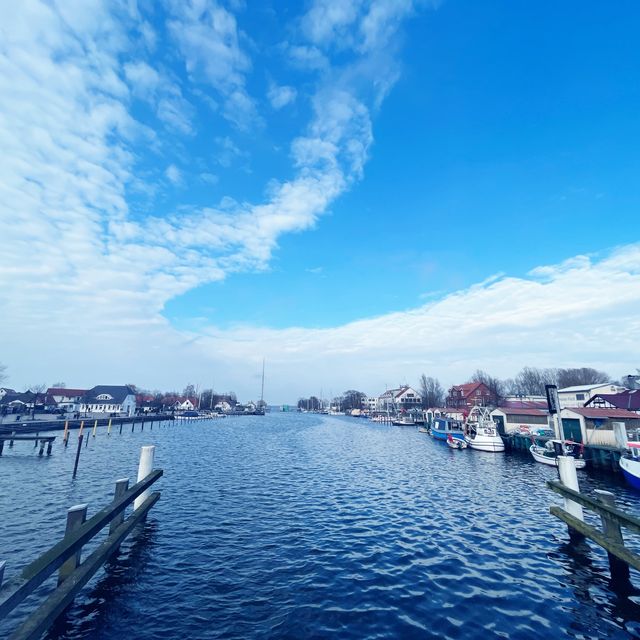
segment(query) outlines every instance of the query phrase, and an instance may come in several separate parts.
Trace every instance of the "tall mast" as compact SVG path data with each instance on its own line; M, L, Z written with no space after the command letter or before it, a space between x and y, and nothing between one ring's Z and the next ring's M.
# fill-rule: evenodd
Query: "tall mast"
M264 403L264 382L265 362L265 358L263 357L262 377L261 386L261 393L260 404L261 408L263 407Z

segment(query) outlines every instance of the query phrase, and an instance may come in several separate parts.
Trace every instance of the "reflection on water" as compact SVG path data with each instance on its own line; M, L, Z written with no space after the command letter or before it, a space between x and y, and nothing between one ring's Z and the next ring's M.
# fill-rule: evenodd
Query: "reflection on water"
M99 435L82 454L78 479L70 480L75 448L56 446L50 460L17 451L1 459L0 513L9 514L0 524L0 541L12 540L8 571L15 571L63 533L65 507L84 501L91 503L90 514L110 500L115 478L135 474L140 445L157 444L157 465L166 471L159 484L163 496L140 531L97 575L48 634L48 639L91 638L323 638L488 637L638 638L640 614L638 593L616 594L609 583L606 553L588 544L569 546L565 527L548 514L548 505L559 500L543 485L556 471L520 456L451 450L411 428L376 425L360 420L325 418L307 415L271 415L156 428L152 432ZM623 507L638 513L638 496L610 476L579 473L583 489L608 488L616 492Z

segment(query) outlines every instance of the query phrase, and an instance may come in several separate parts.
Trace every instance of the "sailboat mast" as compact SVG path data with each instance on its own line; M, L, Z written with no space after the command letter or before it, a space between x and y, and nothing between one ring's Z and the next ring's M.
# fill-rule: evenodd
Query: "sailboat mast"
M263 358L262 376L261 387L261 391L260 406L263 407L264 403L264 383L265 363L265 359Z

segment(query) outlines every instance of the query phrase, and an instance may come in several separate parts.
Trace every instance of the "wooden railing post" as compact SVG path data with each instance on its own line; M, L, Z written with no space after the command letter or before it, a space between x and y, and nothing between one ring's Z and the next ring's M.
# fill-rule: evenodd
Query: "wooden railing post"
M81 504L69 508L67 514L67 520L65 533L65 537L70 535L86 521L87 504ZM58 584L61 584L77 567L80 563L81 555L81 547L75 554L63 563L59 570L58 580Z
M612 582L621 585L629 584L630 579L630 573L628 564L619 559L609 552L608 557L610 568ZM623 537L619 521L606 514L601 513L602 529L605 536L613 542L617 544L624 545ZM610 492L602 490L595 490L596 498L602 503L611 507L616 507L616 503L614 494Z
M114 495L114 501L124 494L128 490L129 486L129 478L123 478L116 481ZM114 517L110 524L109 533L112 534L115 530L124 520L124 510Z

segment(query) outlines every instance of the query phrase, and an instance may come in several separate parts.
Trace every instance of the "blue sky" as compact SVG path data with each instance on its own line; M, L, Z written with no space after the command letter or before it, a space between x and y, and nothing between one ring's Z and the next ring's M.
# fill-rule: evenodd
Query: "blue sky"
M638 3L482 1L312 0L302 3L200 0L155 2L30 1L0 14L0 126L0 216L4 249L0 257L0 357L14 386L64 379L71 386L126 382L163 390L214 379L248 400L265 356L274 403L327 389L358 388L372 395L401 382L415 383L422 372L440 377L445 385L462 381L478 366L500 376L512 376L523 366L597 366L618 377L634 369L640 330L639 160Z

